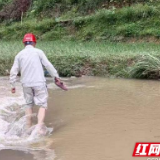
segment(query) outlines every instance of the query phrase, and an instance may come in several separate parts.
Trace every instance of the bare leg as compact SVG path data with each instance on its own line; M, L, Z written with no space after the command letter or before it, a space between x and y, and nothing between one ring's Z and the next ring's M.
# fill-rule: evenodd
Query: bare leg
M27 117L26 118L26 128L30 128L32 125L32 117L33 111L31 106L30 108L26 108L25 113Z
M45 135L46 134L45 125L44 127L44 122L46 111L46 109L41 107L40 109L39 107L38 118L38 124L39 132L41 135Z
M43 125L44 123L45 116L46 112L46 109L41 107L40 109L39 107L38 118L38 125Z

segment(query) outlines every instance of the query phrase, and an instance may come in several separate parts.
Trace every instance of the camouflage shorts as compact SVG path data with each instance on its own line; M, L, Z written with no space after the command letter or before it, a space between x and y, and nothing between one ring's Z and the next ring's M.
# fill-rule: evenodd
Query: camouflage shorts
M43 86L29 87L23 87L23 91L26 104L25 103L25 107L34 107L32 106L36 105L40 107L47 108L48 93L47 88L44 84Z

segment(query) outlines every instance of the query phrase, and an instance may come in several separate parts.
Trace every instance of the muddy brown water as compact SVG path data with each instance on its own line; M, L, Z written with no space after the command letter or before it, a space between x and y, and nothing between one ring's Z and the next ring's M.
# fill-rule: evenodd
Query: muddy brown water
M72 78L65 81L70 88L68 92L65 92L59 89L53 90L53 84L48 84L50 97L49 100L49 107L46 118L46 125L54 128L53 134L50 136L45 138L45 146L51 151L55 152L56 156L50 159L61 160L130 160L134 159L139 160L145 160L148 158L138 158L132 157L134 146L136 142L160 142L160 81L136 80L112 79L88 77L84 77L82 78ZM42 159L40 158L35 158L36 151L27 153L27 152L18 151L9 149L0 151L0 160L23 160ZM43 160L47 159L47 155L45 152ZM43 146L44 142L41 142L41 147Z

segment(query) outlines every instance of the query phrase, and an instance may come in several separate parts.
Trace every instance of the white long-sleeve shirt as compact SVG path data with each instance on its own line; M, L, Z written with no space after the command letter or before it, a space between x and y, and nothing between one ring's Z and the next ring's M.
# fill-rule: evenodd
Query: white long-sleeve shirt
M59 76L56 69L54 67L49 61L42 50L35 48L31 45L27 45L23 50L16 55L13 66L12 67L10 73L10 82L13 89L15 86L16 78L18 73L20 72L21 74L21 82L24 87L30 87L39 86L46 83L45 82L46 80L44 76L43 66L46 68L50 75L54 78L56 77L59 78Z

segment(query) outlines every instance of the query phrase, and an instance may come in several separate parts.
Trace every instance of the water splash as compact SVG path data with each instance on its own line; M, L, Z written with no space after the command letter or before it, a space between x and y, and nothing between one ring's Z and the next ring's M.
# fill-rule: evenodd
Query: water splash
M41 147L41 141L45 141L46 138L53 132L53 128L48 128L45 126L43 126L43 130L45 131L43 135L39 133L39 126L35 125L28 129L26 129L26 119L24 107L23 108L24 100L22 90L20 83L17 84L16 90L16 94L14 94L14 95L10 93L10 85L8 84L8 80L4 78L0 78L0 102L1 100L0 109L0 139L1 143L0 146L0 150L4 150L8 149L12 150L19 151L27 152L33 155L34 159L41 160L41 159L46 160L54 160L55 156L55 155L54 151L49 149L43 145L43 147ZM39 147L31 147L36 143L40 143L36 145ZM36 114L33 114L32 117L36 117Z
M40 128L36 125L35 125L28 129L26 129L26 120L27 116L24 113L24 109L22 108L17 108L17 105L15 110L12 105L12 107L7 108L7 113L5 109L4 111L3 109L3 113L5 113L1 115L0 120L0 140L4 143L1 143L5 145L8 144L18 144L25 143L25 144L37 141L41 139L44 135L46 136L50 135L53 130L52 128L48 128L45 126L43 126L43 129L45 133L43 135L39 133ZM28 116L36 117L36 114L32 114L34 115L30 115ZM13 110L13 112L9 112L11 111L12 108Z

